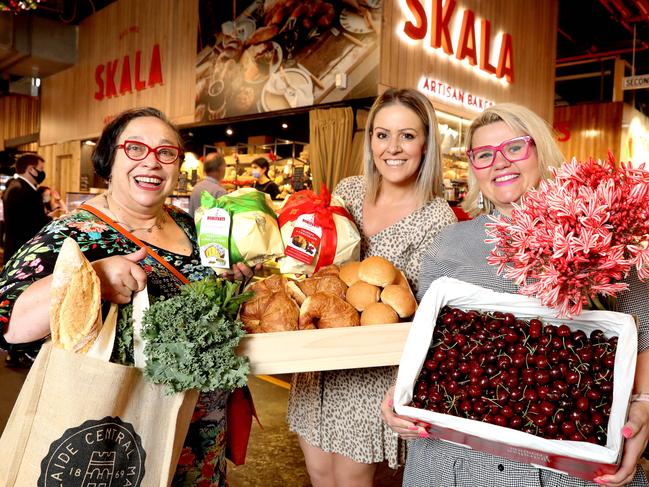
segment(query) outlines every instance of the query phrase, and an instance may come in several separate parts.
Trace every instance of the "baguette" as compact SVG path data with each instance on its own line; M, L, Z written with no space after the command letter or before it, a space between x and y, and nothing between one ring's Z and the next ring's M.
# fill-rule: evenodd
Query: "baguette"
M75 240L67 237L62 246L54 268L51 287L50 312L50 325L52 341L55 346L76 352L85 353L89 350L97 336L102 325L100 281L89 261L84 256Z

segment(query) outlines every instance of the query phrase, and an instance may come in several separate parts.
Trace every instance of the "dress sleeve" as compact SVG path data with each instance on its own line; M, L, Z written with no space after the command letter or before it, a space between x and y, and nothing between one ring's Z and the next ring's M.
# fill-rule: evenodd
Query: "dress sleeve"
M50 275L53 271L62 240L55 242L47 233L48 225L17 251L5 266L0 276L0 348L7 348L7 344L4 339L4 330L9 321L10 316L16 301L25 289L38 280Z
M421 265L419 275L417 291L417 301L421 302L422 298L432 282L440 276L440 268L437 261L437 256L439 251L445 244L445 232L441 232L434 239L431 244L421 255Z
M619 312L635 315L638 320L639 327L638 332L638 351L641 352L649 348L649 282L644 282L640 281L635 270L633 270L626 281L629 286L629 289L619 294L617 298Z
M353 177L349 177L342 180L337 184L332 192L332 196L335 196L343 200L346 207L350 206L349 205L349 200L353 181Z
M20 296L32 283L52 274L62 244L66 237L71 237L76 240L85 256L92 262L110 255L128 253L137 249L106 225L87 212L80 210L52 222L45 227L15 253L5 266L0 276L0 348L6 348L7 344L4 340L4 328L9 322L13 307Z
M408 268L414 270L415 274L410 278L416 279L418 274L417 270L421 270L426 259L424 255L426 250L431 246L436 237L444 228L457 222L457 220L452 210L446 201L442 199L438 199L433 206L433 212L434 218L430 218L427 223L427 228L422 239L416 248L412 248L408 258ZM418 279L412 283L414 291L418 294L418 290L421 289L421 284ZM429 282L426 287L430 284Z

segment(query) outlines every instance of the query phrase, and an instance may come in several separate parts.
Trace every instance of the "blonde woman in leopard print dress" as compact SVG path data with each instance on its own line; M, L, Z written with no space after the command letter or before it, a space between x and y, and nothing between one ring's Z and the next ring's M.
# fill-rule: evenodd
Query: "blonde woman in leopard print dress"
M421 254L441 229L457 220L442 195L441 159L436 117L432 105L422 94L414 90L390 90L377 98L369 114L365 137L364 175L347 178L336 187L334 194L342 198L362 234L361 256L379 255L388 259L404 272L414 290L419 271ZM396 366L298 374L294 375L289 398L288 421L290 429L298 434L311 480L314 487L344 485L372 486L377 463L387 460L390 467L397 468L400 456L398 438L382 423L379 413L381 400L396 374Z

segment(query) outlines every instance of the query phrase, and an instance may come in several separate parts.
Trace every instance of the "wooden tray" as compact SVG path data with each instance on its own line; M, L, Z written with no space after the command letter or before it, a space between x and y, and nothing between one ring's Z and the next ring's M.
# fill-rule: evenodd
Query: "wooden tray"
M411 325L410 321L405 323L282 332L253 334L243 337L237 351L239 355L249 356L251 374L275 374L397 365L401 357L402 350Z

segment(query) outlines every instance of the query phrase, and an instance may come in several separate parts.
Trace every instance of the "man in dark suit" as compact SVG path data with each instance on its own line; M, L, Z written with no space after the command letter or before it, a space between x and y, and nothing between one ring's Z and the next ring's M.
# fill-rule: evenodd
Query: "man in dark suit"
M51 220L46 214L41 194L37 192L37 187L44 179L45 175L43 158L36 154L25 154L16 161L16 173L13 179L9 180L3 196L4 215L5 223L4 260L5 264L17 250L30 239L46 224ZM40 348L41 343L32 343L24 345L9 347L5 362L7 366L25 368L30 367Z
M5 264L17 250L37 233L43 226L49 222L50 218L46 215L41 195L37 191L37 187L43 180L45 176L43 158L36 154L24 154L16 161L16 173L13 179L8 182L3 198L5 226L4 257Z

